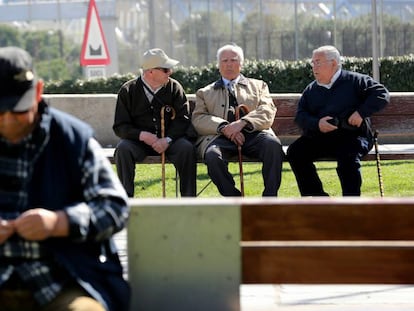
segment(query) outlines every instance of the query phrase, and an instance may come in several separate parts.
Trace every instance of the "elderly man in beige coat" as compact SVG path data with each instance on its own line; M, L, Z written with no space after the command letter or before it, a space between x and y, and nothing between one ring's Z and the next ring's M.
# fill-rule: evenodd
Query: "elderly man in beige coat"
M238 147L241 146L241 153L246 156L256 158L263 163L262 170L264 185L263 196L277 196L281 181L281 176L283 157L283 151L280 141L271 128L277 110L270 95L268 87L264 81L244 77L241 73L244 57L243 51L238 45L226 45L217 50L217 58L221 79L200 89L196 93L196 103L192 118L192 122L199 136L196 143L197 149L207 166L209 175L222 196L241 196L241 191L236 188L234 180L228 169L228 159L238 153Z

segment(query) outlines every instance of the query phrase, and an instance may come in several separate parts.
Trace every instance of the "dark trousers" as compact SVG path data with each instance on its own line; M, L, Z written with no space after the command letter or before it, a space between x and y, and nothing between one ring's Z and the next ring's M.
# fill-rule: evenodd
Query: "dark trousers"
M360 162L361 158L369 152L367 139L350 134L333 132L329 134L320 135L313 137L302 136L290 145L287 151L287 157L297 181L299 190L302 196L327 196L328 194L324 191L323 186L316 169L314 162L323 158L331 158L337 161L337 172L342 189L343 196L360 196L362 180L360 169L361 165Z
M242 147L242 154L251 157L259 159L263 163L262 168L262 173L264 184L263 196L277 196L281 181L281 177L283 158L284 154L281 144L278 138L266 132L256 132L252 133L245 133L246 140ZM228 169L228 158L238 154L238 150L236 145L225 137L221 135L211 143L206 150L205 155L205 160L210 178L217 187L221 195L226 196L241 196L240 190L235 187L235 182Z
M168 148L165 153L167 159L172 163L173 163L178 172L180 180L180 190L181 196L186 197L196 196L196 155L194 146L190 141L184 138L181 138L174 141ZM143 161L146 156L153 155L159 155L149 146L144 143L130 140L126 140L124 139L119 142L115 150L115 162L117 169L118 175L129 197L133 197L134 195L135 164Z

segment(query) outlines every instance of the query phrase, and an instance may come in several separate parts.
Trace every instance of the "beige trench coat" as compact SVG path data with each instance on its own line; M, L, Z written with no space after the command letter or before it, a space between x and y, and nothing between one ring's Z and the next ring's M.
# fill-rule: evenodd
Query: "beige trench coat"
M220 125L228 123L227 117L229 106L229 94L223 83L222 79L219 80L200 89L196 93L196 101L194 110L192 114L192 123L199 136L196 142L197 150L201 158L204 158L204 154L207 147L215 138L219 137L217 130ZM274 121L277 109L273 102L267 84L263 81L242 76L236 86L235 84L235 91L238 104L243 104L249 107L249 113L240 119L247 121L252 127L252 131L260 131L264 130L269 132L273 135L275 135L271 127Z

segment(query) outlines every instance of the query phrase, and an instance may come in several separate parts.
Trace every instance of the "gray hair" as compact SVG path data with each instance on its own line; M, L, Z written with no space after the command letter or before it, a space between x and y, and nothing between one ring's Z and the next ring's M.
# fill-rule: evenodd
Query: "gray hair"
M338 68L341 68L342 66L342 62L340 53L336 47L329 45L325 45L313 50L313 54L318 53L323 53L325 56L327 60L334 60L337 62L338 66Z
M244 60L244 56L243 49L239 46L235 44L228 44L219 48L217 52L217 63L219 66L220 62L220 58L221 54L225 51L231 51L237 54L238 58L240 62L240 65L243 65Z

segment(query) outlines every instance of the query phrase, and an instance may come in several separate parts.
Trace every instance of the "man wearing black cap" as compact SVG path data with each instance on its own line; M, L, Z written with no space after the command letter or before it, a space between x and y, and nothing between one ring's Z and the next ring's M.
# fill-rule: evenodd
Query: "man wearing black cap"
M0 48L0 298L2 311L15 310L128 310L129 288L122 276L122 268L112 240L112 235L124 228L128 215L127 195L104 155L89 126L75 118L48 106L42 99L43 82L36 78L30 55L19 47Z
M189 105L183 89L179 82L171 78L172 68L179 62L168 57L163 50L156 48L145 51L142 61L142 75L125 83L121 88L118 94L113 129L116 135L121 138L115 150L115 161L119 177L129 197L134 197L135 164L143 161L146 156L165 153L166 157L175 165L179 175L181 196L196 196L196 157L193 145L185 136L191 123L189 115Z

